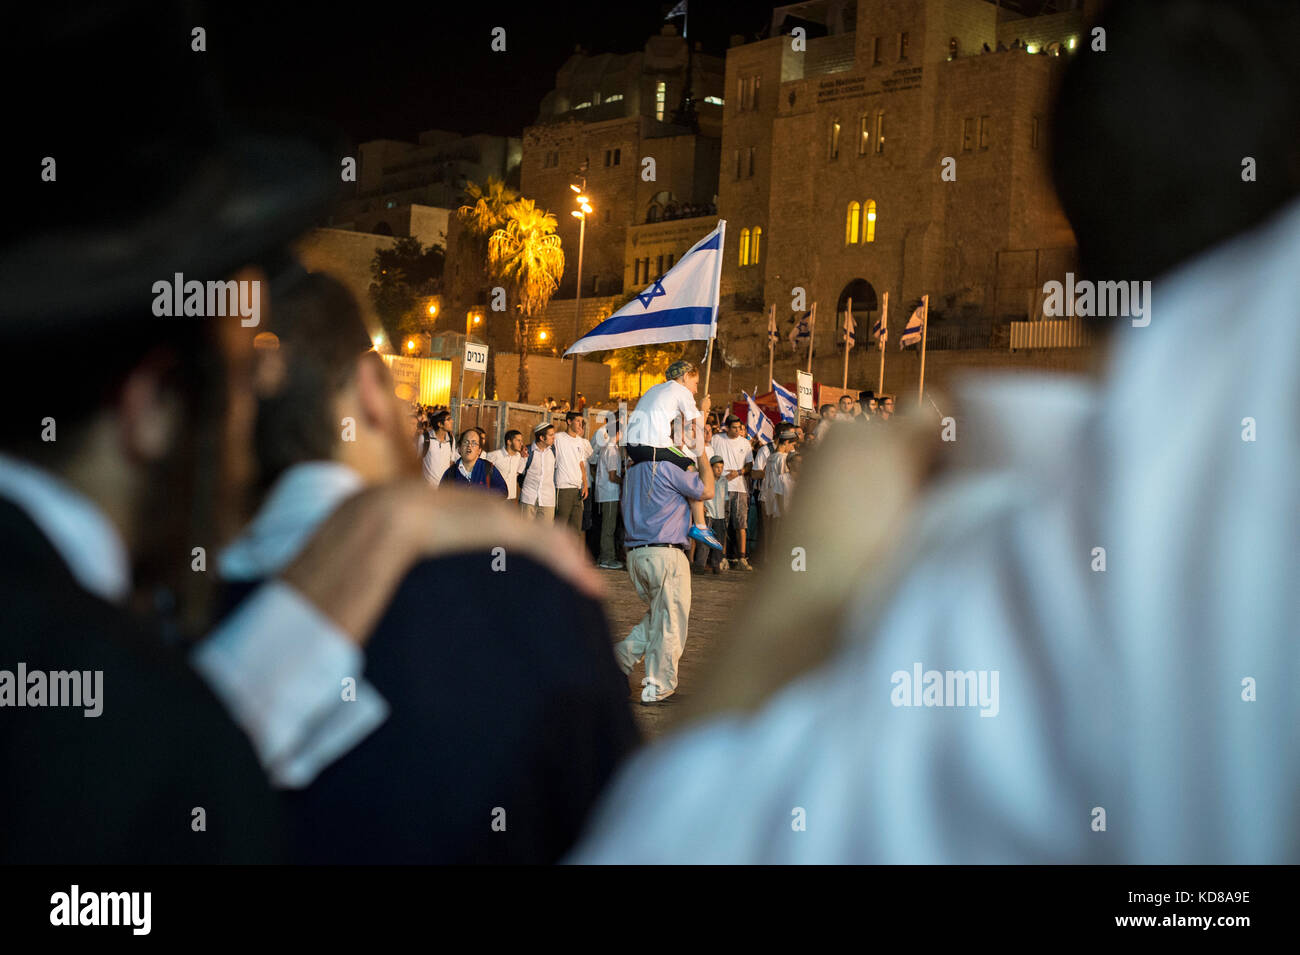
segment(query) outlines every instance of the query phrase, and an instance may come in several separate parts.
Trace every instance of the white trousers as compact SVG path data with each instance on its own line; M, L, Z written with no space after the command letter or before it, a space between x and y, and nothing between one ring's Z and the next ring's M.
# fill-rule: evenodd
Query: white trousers
M649 609L624 640L614 646L615 657L627 675L641 658L645 658L645 676L641 685L653 683L659 688L658 695L660 699L675 691L678 682L677 665L685 646L691 601L690 564L684 552L676 547L642 547L627 552L627 566L638 595L649 605Z

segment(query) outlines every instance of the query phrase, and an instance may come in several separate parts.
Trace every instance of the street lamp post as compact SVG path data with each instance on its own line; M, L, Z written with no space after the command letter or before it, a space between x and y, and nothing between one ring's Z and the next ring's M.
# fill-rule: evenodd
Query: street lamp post
M585 242L585 217L594 210L585 194L586 181L584 176L581 187L572 184L570 188L576 193L576 201L581 208L570 213L580 220L580 233L577 275L573 342L577 341L581 334L581 302L583 254ZM571 378L570 409L577 410L577 380L578 358L576 352L572 359Z

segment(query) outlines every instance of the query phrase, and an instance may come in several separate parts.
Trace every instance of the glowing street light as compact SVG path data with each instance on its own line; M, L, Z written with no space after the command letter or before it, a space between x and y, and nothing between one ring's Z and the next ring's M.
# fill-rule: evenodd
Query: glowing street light
M585 226L586 218L593 213L593 208L588 197L585 195L586 181L584 176L581 187L571 183L570 188L576 193L575 200L580 208L570 213L580 221L579 246L573 341L576 342L581 336L581 306L583 254L585 242ZM578 358L576 354L572 357L570 407L577 407L577 367Z
M438 311L438 306L434 303L430 303L427 309L429 316L436 316Z
M414 351L416 347L416 343L414 339L408 339L406 346L408 351Z

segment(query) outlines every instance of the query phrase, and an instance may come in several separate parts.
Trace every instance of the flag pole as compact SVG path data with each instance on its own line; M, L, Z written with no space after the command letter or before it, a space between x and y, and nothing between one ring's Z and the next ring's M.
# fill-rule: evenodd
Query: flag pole
M923 318L922 346L921 353L920 370L918 388L918 405L922 404L923 400L924 379L927 335L928 329L928 294L923 296L922 304Z
M706 355L706 371L704 383L704 395L708 397L711 372L711 367L718 320L718 310L720 295L720 281L723 250L725 246L725 230L726 220L719 220L718 227L719 236L717 264L715 272L713 315Z
M773 379L774 361L774 350L775 342L772 331L775 325L775 303L773 303L770 310L769 325L769 374L768 376L770 389L770 383Z
M851 321L852 313L852 300L850 297L847 301L846 321L844 332L844 356L842 386L842 390L847 390L847 370L850 346L848 328L848 322Z
M708 343L706 355L706 372L704 382L704 395L708 396L711 371L711 366L714 347L714 335L711 335Z
M807 371L810 375L812 371L813 348L815 336L815 316L817 303L813 302L809 322L809 340L808 363Z
M883 378L886 346L887 330L887 315L889 295L887 291L883 294L882 313L882 334L881 338L878 342L880 353L880 362L878 379L877 396L883 394Z

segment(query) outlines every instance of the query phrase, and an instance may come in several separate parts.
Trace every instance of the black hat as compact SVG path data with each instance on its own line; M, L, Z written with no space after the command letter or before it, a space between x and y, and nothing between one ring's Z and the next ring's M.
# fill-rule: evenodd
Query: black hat
M282 248L308 227L340 192L342 150L327 148L324 135L270 135L235 128L221 106L212 60L230 38L215 31L216 21L187 3L139 2L112 4L52 2L40 6L37 24L24 34L25 62L44 64L58 81L34 84L24 96L27 115L11 120L12 156L19 165L9 181L17 184L24 212L10 215L0 247L0 334L62 331L111 320L152 318L153 283L182 273L185 280L213 281Z

